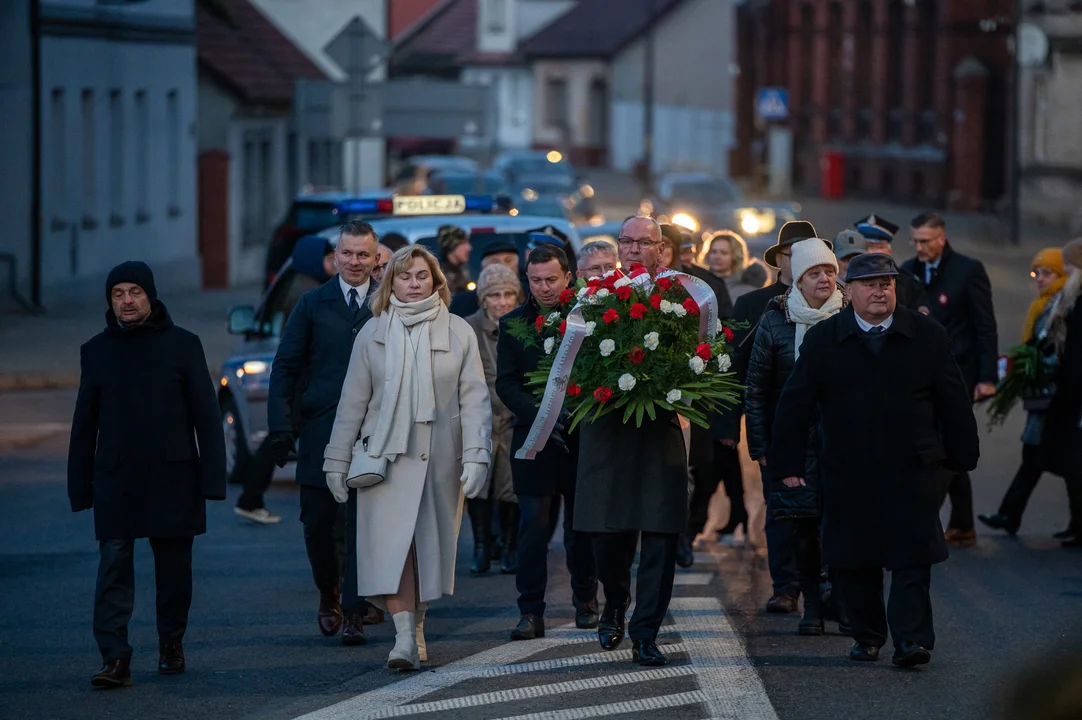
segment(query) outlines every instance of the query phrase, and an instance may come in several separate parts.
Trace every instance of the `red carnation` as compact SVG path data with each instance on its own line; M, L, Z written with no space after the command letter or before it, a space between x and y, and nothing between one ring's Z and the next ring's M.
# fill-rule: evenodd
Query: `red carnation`
M631 287L626 285L615 289L614 293L621 301L625 301L629 300L633 292Z
M619 314L617 310L613 308L611 308L606 311L602 317L603 323L610 324L619 320Z
M634 319L641 319L647 313L647 307L641 303L634 303L629 310L630 317Z
M710 360L712 356L712 351L710 345L706 343L702 343L697 346L695 354L705 362Z
M559 328L559 334L564 335L566 331L567 322L565 320L560 323Z
M632 265L631 271L628 277L633 279L647 274L647 271L643 265L637 263Z
M632 364L641 364L645 358L645 353L641 347L635 347L626 355Z
M651 295L649 299L650 304L655 310L659 310L663 298L661 294L656 293Z
M539 316L535 322L535 328L537 332L541 332L543 326L545 321L545 316Z
M615 291L615 284L618 278L615 275L611 275L603 279L602 286L611 291Z
M575 289L569 287L560 293L558 300L559 304L566 304L570 302L575 297L576 293Z
M581 395L581 387L574 383L570 383L567 387L566 394L573 397Z
M734 338L734 333L728 326L723 326L722 331L726 341L728 342L732 342Z
M683 306L688 313L694 315L699 313L700 309L698 303L694 299L689 297L684 300Z
M597 402L603 404L609 400L613 394L610 388L602 386L595 389L593 396Z
M593 288L597 288L601 287L602 281L598 278L590 278L587 282L587 287Z
M663 291L669 291L672 287L672 281L668 278L663 278L656 279L656 285Z

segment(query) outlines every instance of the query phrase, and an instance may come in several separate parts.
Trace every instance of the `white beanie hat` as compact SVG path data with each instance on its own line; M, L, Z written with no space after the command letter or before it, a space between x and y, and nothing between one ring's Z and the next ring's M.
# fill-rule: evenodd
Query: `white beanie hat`
M831 265L837 272L838 264L835 255L828 245L820 238L810 238L796 243L792 245L791 269L794 285L811 268L821 265Z

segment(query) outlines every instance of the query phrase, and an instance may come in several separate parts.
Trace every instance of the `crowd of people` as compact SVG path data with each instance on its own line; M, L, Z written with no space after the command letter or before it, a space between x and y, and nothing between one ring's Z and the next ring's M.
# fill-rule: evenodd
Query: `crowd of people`
M390 618L397 632L387 666L410 671L428 660L423 621L429 604L455 591L458 535L465 505L475 548L468 574L515 574L520 618L508 638L523 642L545 636L549 547L561 520L576 626L597 629L600 647L613 651L629 636L635 664L666 664L656 641L670 601L676 565L690 567L696 542L744 544L754 527L748 467L759 469L772 591L766 612L800 614L797 632L820 636L829 620L854 639L850 659L874 662L890 634L897 666L926 664L934 646L929 567L976 540L970 478L980 456L974 404L994 396L999 379L997 334L990 284L982 263L951 248L943 218L928 212L909 223L917 257L898 266L891 253L900 228L873 214L827 240L807 221L787 222L760 262L737 232L721 230L700 244L684 229L645 217L627 218L616 242L590 241L570 259L558 240L533 236L524 258L514 245L488 244L476 284L469 276L470 237L458 227L440 229L438 255L398 237L380 237L363 221L344 224L336 244L299 242L293 262L309 279L292 300L270 376L268 435L248 468L236 514L263 524L280 521L262 502L273 467L296 457L304 540L318 597L317 630L348 645L366 645L364 626ZM205 501L225 498L224 450L215 395L198 338L172 324L147 265L125 262L106 282L108 328L82 347L82 376L71 436L67 485L73 511L93 508L101 555L93 624L104 665L91 681L98 688L131 684L132 541L150 537L158 579L159 672L184 672L183 636L191 599L191 538L206 531ZM537 397L524 376L538 367L542 350L506 331L513 318L531 325L554 310L575 278L599 277L636 262L652 276L665 267L699 278L713 289L721 317L733 322L733 373L746 389L741 402L692 432L688 448L674 412L634 427L610 415L572 430L565 413L535 459L516 458L538 413ZM1082 545L1082 429L1082 312L1075 311L1082 283L1082 239L1038 254L1032 265L1039 290L1022 341L1042 344L1055 383L1041 404L1029 406L1020 469L998 513L979 516L983 524L1015 533L1029 494L1045 470L1066 479L1072 514L1063 545ZM635 554L640 556L634 616L627 619ZM883 603L883 568L892 573L889 603ZM951 521L942 529L938 511L949 497ZM146 418L133 439L128 418Z

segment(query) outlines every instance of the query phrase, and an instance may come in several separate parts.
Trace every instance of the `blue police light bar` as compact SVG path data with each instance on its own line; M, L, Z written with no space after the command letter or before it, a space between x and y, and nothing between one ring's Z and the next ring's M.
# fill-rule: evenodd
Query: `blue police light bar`
M468 195L427 195L356 199L344 201L336 205L339 213L362 215L442 215L472 213L486 214L498 210L506 211L510 209L510 198L505 196L496 197L486 194L470 194Z

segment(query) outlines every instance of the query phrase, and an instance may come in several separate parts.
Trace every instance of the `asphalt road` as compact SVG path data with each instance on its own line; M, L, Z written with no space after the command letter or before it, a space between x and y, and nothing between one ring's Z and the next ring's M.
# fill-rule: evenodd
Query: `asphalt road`
M1037 489L1019 539L985 533L976 548L958 551L932 573L938 641L932 664L921 671L900 671L888 663L853 665L843 658L850 641L836 634L812 639L795 635L796 616L767 616L761 611L770 589L764 558L752 549L704 548L691 571L680 571L670 618L661 637L672 662L662 670L637 670L622 655L600 654L591 633L564 627L573 619L561 547L555 545L548 638L530 643L506 643L506 633L516 620L514 582L510 576L467 577L469 530L461 534L457 594L431 608L427 625L432 671L401 676L382 667L394 635L390 624L368 629L370 646L348 649L317 634L314 618L317 601L303 547L295 486L277 481L268 495L268 506L286 516L281 525L261 527L236 519L230 501L210 504L208 534L196 540L196 592L186 646L190 671L179 678L156 675L152 557L144 543L136 554L137 598L132 625L135 686L120 691L92 691L88 678L99 667L91 629L91 608L97 556L90 514L69 512L64 483L66 437L53 429L33 446L0 450L0 718L251 718L255 719L392 717L489 718L663 717L668 718L993 718L1006 681L1034 657L1056 657L1082 617L1082 553L1064 550L1048 537L1066 521L1063 482L1049 476ZM982 463L974 477L978 510L993 510L1018 461L1020 418L984 437ZM64 426L74 398L70 391L0 395L0 425Z

